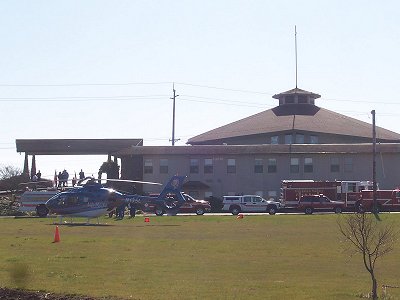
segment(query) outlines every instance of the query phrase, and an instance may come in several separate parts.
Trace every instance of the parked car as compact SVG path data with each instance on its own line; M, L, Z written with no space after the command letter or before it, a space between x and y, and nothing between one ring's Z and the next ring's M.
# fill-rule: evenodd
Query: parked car
M245 195L241 196L223 196L223 206L222 211L226 212L230 212L235 216L241 212L267 212L271 215L275 214L282 208L280 202L270 200L266 200L261 197L257 195Z
M198 215L204 215L202 214L207 213L211 212L211 206L209 202L208 201L195 199L191 196L187 194L183 193L182 193L186 200L179 208L177 212L178 213L195 213ZM155 206L151 204L148 204L147 206L142 209L146 212L154 212L157 216L161 216L165 214L165 210L163 208ZM159 196L154 194L153 194L152 196Z
M333 201L324 195L320 194L321 195L302 195L298 203L297 209L306 213L304 214L311 214L315 211L332 211L336 213L341 213L345 208L345 202L337 201Z

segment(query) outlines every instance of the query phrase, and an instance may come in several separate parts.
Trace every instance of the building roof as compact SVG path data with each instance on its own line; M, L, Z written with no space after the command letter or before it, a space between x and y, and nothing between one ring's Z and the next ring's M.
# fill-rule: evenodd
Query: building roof
M154 146L130 147L112 154L118 157L133 155L155 155L159 156L168 155L201 155L205 156L226 155L247 155L252 154L256 155L271 154L328 154L332 153L337 154L349 154L372 153L373 149L372 143L359 143L355 144L290 144L292 145L278 144L250 145L206 145L184 146ZM385 143L376 145L376 153L400 153L400 143Z
M217 128L196 136L189 139L187 143L192 145L199 144L205 144L212 141L229 138L288 131L299 131L361 137L372 138L372 125L362 121L310 104L285 104L259 113ZM396 141L400 141L400 134L379 127L375 127L378 140Z
M322 97L318 94L306 91L296 87L296 88L289 90L285 92L283 92L279 94L275 94L273 97L273 98L278 99L285 95L294 95L296 94L301 95L305 95L309 96L314 99L316 99Z
M24 152L29 155L71 155L94 154L109 154L120 150L130 146L143 146L143 139L17 139L16 144L17 152Z

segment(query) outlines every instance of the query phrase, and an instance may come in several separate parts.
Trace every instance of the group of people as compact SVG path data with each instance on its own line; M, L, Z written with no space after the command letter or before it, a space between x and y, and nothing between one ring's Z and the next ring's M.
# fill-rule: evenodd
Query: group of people
M58 181L58 185L56 184L58 187L64 187L68 186L68 182L69 174L64 168L63 172L59 172L56 179L56 177L55 176L55 180L57 179Z
M63 171L58 173L58 176L56 173L54 176L54 182L56 187L60 187L59 188L68 186L68 183L69 175L68 171L64 169ZM81 180L85 178L85 175L82 169L81 170L79 173L79 180ZM72 186L75 186L77 182L76 173L75 175L71 180ZM39 173L35 175L39 178L40 178L41 175L39 170ZM37 175L40 174L40 176Z
M116 214L116 219L123 219L125 215L125 209L128 207L130 214L130 218L134 218L136 214L136 205L135 203L125 204L125 203L116 208L115 212ZM112 217L113 213L114 212L110 212L109 217Z
M40 169L37 173L32 175L31 181L36 182L41 180L41 174Z

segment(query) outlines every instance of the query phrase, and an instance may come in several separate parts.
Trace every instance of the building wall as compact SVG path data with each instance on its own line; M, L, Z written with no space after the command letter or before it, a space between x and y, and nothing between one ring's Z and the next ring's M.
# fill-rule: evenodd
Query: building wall
M146 154L135 159L130 160L128 168L143 170L144 160L151 160L153 165L152 173L143 173L143 180L165 183L169 178L175 174L187 175L190 181L200 181L211 187L207 190L197 192L200 197L212 195L216 197L231 194L261 194L264 198L279 197L281 180L298 179L327 180L372 180L372 155L368 153L315 153L309 154L297 153L247 154L243 153L231 155L226 154L216 155L179 155L169 154L161 155L157 154L153 155ZM397 175L400 168L400 156L396 153L377 153L377 181L381 189L391 189L400 185ZM210 174L204 172L204 165L205 159L212 159L214 171ZM290 164L291 158L297 158L299 162L299 173L294 173L291 169ZM199 159L198 173L191 173L191 159ZM276 172L268 172L268 159L276 159ZM159 192L162 187L152 186L143 186L144 192ZM236 163L236 170L233 174L228 172L228 161L233 159ZM306 172L305 159L312 159L312 172ZM161 160L168 165L168 173L160 173L160 164ZM255 173L255 159L262 164L262 173ZM165 165L163 171L166 171Z

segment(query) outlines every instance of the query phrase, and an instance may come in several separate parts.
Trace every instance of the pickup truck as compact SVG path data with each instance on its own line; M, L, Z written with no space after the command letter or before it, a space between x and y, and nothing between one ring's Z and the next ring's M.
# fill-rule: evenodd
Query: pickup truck
M223 205L222 212L230 212L234 215L237 215L242 212L267 212L271 215L276 214L282 207L280 202L270 200L266 200L261 197L257 195L245 195L241 196L223 196Z

